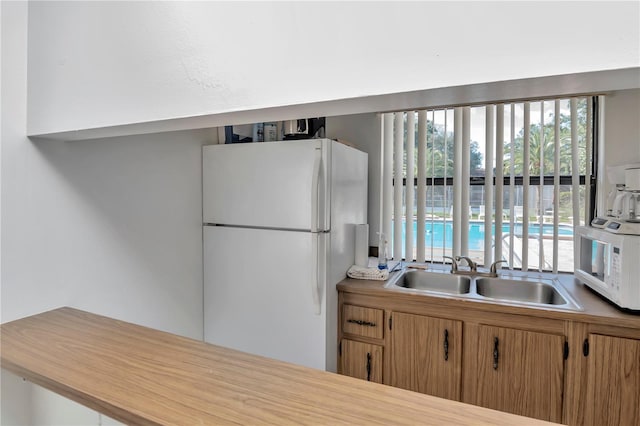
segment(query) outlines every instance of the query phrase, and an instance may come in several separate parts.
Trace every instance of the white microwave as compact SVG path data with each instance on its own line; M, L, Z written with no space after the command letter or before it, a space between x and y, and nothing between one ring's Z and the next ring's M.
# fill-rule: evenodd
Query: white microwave
M640 311L640 236L615 234L600 229L589 227L577 227L574 242L574 249L575 277L580 281L621 308Z

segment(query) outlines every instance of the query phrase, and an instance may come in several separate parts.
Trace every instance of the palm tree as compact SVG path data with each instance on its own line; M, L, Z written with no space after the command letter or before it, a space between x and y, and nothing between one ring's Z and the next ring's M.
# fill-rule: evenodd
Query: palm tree
M435 123L431 120L427 120L427 140L426 155L427 161L425 170L428 177L452 177L454 170L453 159L454 161L454 138L453 131L448 128L446 135L442 125ZM470 166L471 176L476 171L483 167L483 158L476 141L471 141L470 146ZM405 145L404 152L405 157L403 175L406 176L406 168L407 164L406 153L406 145L408 128L406 124L407 120L405 115L404 119L405 123L404 129L405 133L404 140ZM416 119L414 128L416 145L418 142L418 120ZM415 150L416 160L414 163L414 176L417 176L417 147ZM445 156L445 150L447 159L446 164L444 160Z
M542 128L542 136L540 123L531 124L529 128L529 162L526 167L530 176L540 176L541 166L541 151L542 149L543 169L543 176L554 176L555 134L554 115L552 111ZM504 147L503 170L505 176L510 176L513 165L513 176L523 176L525 167L524 162L524 133L525 129L521 129L514 141L505 143ZM572 161L571 134L571 116L564 114L560 114L560 132L559 136L560 148L558 153L560 162L559 175L571 175ZM586 119L587 103L585 99L578 102L577 114L579 155L578 162L580 174L584 174L586 170ZM537 201L536 206L540 206L541 187L536 187Z

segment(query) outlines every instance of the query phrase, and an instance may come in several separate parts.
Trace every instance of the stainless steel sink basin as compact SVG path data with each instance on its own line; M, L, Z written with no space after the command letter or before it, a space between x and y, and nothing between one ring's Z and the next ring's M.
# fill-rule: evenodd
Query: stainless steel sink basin
M464 294L469 293L471 284L471 279L466 276L454 275L446 273L438 273L414 270L409 270L405 272L393 283L395 286L413 289L432 291L451 294Z
M492 277L477 275L452 274L447 271L437 272L418 270L406 268L389 280L385 287L403 291L428 294L437 297L451 297L469 300L521 305L539 308L580 311L582 309L556 279L512 274L508 276Z
M536 281L519 280L495 278L478 278L476 281L476 290L479 295L490 298L511 301L552 305L566 305L568 302L552 284Z

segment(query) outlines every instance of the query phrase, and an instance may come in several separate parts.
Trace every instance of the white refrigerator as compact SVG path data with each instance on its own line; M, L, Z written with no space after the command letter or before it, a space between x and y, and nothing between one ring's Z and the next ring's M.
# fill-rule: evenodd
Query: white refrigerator
M354 262L355 240L355 225L367 222L367 154L330 139L304 140L203 146L204 341L234 349L328 371L337 371L337 299L336 284L346 276L346 271Z

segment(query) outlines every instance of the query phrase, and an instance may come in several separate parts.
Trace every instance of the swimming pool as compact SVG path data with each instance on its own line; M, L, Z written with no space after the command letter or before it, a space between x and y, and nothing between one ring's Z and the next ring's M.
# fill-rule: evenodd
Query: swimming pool
M451 220L444 221L440 220L431 222L430 220L425 222L425 247L449 248L453 248L453 224ZM470 221L469 225L468 248L471 250L483 250L486 230L484 222ZM558 236L573 237L573 228L569 225L558 225ZM528 232L530 237L538 236L540 231L540 225L530 223L528 227ZM542 236L553 236L554 228L552 224L542 224ZM514 224L514 235L521 236L523 232L523 223ZM402 246L404 250L406 238L406 223L403 218L402 225ZM502 234L504 236L510 233L510 223L502 224ZM417 243L417 222L413 222L414 248ZM495 237L495 223L491 228L491 236ZM392 230L392 236L390 241L393 241L393 227Z

